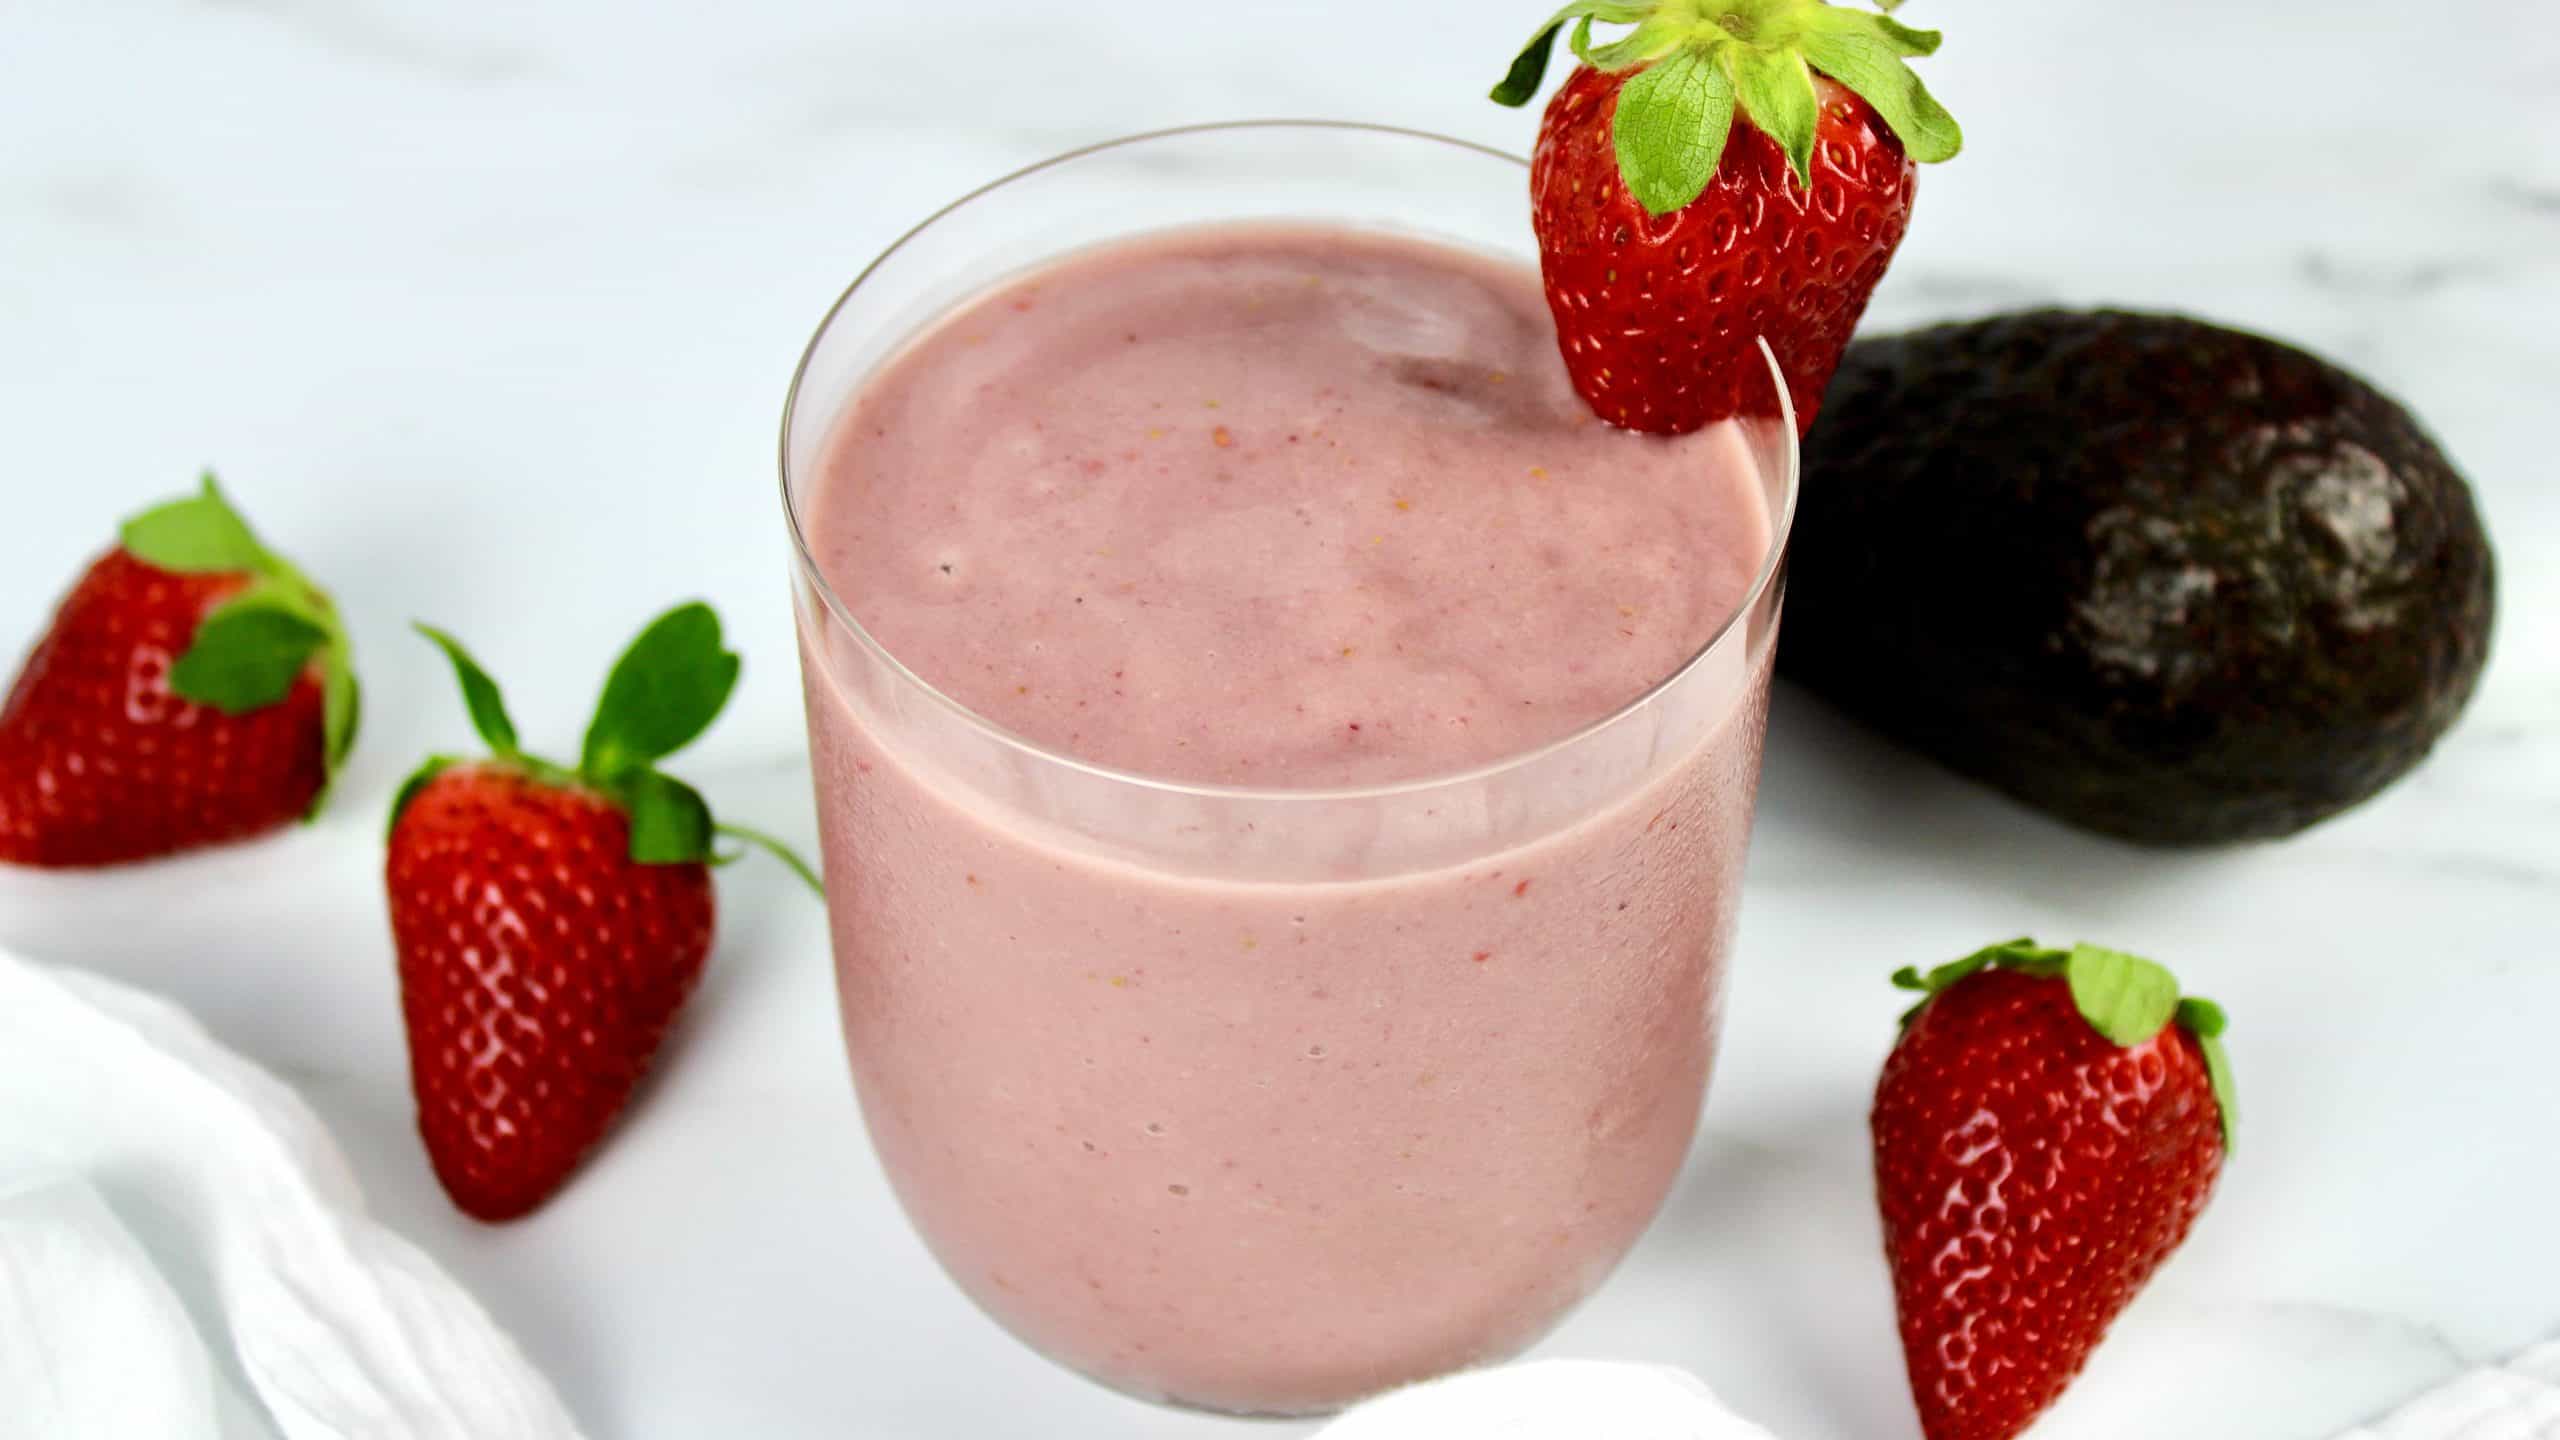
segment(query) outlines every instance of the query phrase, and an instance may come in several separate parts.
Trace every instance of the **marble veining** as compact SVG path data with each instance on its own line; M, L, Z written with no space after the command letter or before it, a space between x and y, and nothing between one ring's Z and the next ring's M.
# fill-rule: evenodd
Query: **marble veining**
M2503 180L2493 185L2493 192L2501 201L2532 214L2543 216L2560 217L2560 187L2544 187L2511 180Z
M2397 265L2381 265L2346 261L2324 250L2305 251L2299 263L2303 279L2315 287L2356 295L2395 295L2421 298L2457 284L2494 284L2503 276L2504 267L2483 260L2432 259Z
M869 1156L847 1088L817 910L769 865L723 875L721 951L659 1081L586 1177L533 1222L491 1231L446 1207L413 1140L379 884L381 809L416 756L467 735L449 680L406 624L427 617L461 632L504 681L527 737L569 751L614 644L681 593L717 602L748 660L734 712L679 769L737 819L812 837L772 452L784 382L819 313L879 247L961 190L1075 144L1178 122L1289 114L1378 119L1525 150L1535 121L1480 98L1547 2L1242 0L1183 16L1131 0L924 7L859 0L747 0L717 9L572 0L497 11L408 0L36 0L10 10L0 89L0 172L0 664L10 664L115 517L217 465L271 538L341 589L368 686L368 732L330 817L260 845L87 878L0 873L0 943L160 989L305 1090L342 1139L380 1214L433 1251L513 1327L595 1434L665 1440L705 1435L1239 1439L1305 1427L1239 1427L1129 1404L1044 1365L972 1312L916 1245ZM1635 1256L1548 1348L1689 1365L1788 1440L1869 1440L1910 1434L1867 1176L1864 1109L1900 1001L1884 976L2024 931L2154 952L2232 1010L2243 1144L2212 1211L2039 1437L2321 1440L2456 1372L2560 1331L2554 923L2560 907L2560 523L2547 397L2560 347L2560 27L2504 0L2152 0L2137 17L2098 4L1967 7L1913 0L1901 18L1950 32L1930 81L1967 125L1968 154L1925 174L1913 234L1869 317L1876 331L2043 303L2185 310L2291 339L2357 367L2417 409L2474 481L2502 561L2498 644L2472 713L2420 771L2363 810L2284 845L2199 855L2141 852L2069 831L1886 746L1800 693L1778 695L1721 1070L1685 1181Z

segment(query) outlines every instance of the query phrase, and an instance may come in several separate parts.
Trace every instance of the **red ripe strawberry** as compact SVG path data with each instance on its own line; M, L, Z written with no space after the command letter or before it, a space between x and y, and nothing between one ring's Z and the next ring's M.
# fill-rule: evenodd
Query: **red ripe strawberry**
M809 868L775 840L735 826L715 826L701 796L654 765L706 730L726 701L740 670L709 607L691 603L665 614L642 633L611 672L575 771L522 752L496 685L451 637L420 626L450 656L476 728L496 753L485 762L431 757L394 801L386 881L421 1137L438 1177L460 1210L489 1222L521 1217L555 1194L614 1123L700 976L713 939L712 838L717 832L771 848L815 887Z
M1575 386L1601 418L1630 429L1677 435L1735 415L1774 413L1774 398L1757 341L1767 340L1785 376L1800 431L1810 427L1829 379L1909 223L1918 162L1947 160L1961 148L1960 129L1903 61L1935 52L1940 36L1819 0L1573 0L1532 39L1492 98L1517 107L1535 96L1559 30L1573 22L1572 48L1584 62L1545 111L1531 171L1532 198L1547 295ZM1635 25L1622 40L1593 47L1593 22Z
M2206 1000L2180 998L2174 978L2152 962L2086 945L2064 952L2015 940L1922 976L1905 969L1895 983L1926 993L1883 1069L1872 1117L1877 1187L1908 1372L1928 1440L2010 1440L2062 1395L2114 1320L2187 1234L2208 1201L2229 1149L2233 1109L2221 1010Z
M0 862L57 867L96 866L138 860L258 834L314 812L354 736L358 698L346 634L328 597L258 539L206 475L199 494L155 508L124 524L119 544L94 563L62 604L0 709Z

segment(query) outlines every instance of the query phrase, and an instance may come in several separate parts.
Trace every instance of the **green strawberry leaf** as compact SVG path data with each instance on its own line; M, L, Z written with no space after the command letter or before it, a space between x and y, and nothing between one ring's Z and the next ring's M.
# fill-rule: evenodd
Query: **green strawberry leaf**
M2129 1047L2149 1042L2167 1026L2178 1008L2178 984L2166 969L2148 960L2120 952L2083 944L2071 949L2063 971L2076 1007L2093 1028L2116 1045Z
M137 558L161 569L179 573L216 573L272 570L275 562L243 518L227 502L212 471L202 476L200 493L154 507L124 522L120 532L120 545Z
M696 602L678 606L651 623L632 643L610 673L584 743L580 772L593 783L608 785L625 771L646 767L689 744L712 723L726 703L739 677L741 658L723 647L720 623L709 606Z
M460 757L433 754L405 779L396 794L390 810L386 833L390 830L395 830L402 815L421 790L446 771L466 762Z
M1505 77L1488 95L1495 102L1515 108L1526 104L1542 85L1558 32L1567 24L1579 20L1599 20L1606 23L1636 23L1652 9L1651 3L1614 3L1610 0L1572 0L1547 21L1517 55ZM1587 36L1587 24L1580 32Z
M454 670L475 730L498 756L512 758L520 754L516 732L496 684L457 640L442 630L417 622L413 627L445 652Z
M2200 997L2185 997L2179 1001L2174 1021L2195 1036L2207 1067L2208 1079L2220 1114L2225 1153L2230 1153L2235 1146L2237 1116L2236 1091L2227 1052L2221 1038L2228 1026L2227 1016L2218 1004Z
M1868 102L1916 161L1933 164L1953 158L1963 148L1961 127L1904 61L1905 57L1931 54L1940 40L1935 32L1916 31L1878 15L1828 6L1807 16L1808 25L1799 43L1805 60Z
M305 818L317 818L354 743L359 705L350 648L344 626L328 598L283 557L267 549L222 492L215 476L207 471L197 494L161 505L129 519L120 530L120 545L141 561L175 573L252 573L257 580L206 615L169 676L174 693L232 714L259 709L283 699L315 655L321 667L325 777Z
M1572 0L1537 31L1490 97L1506 106L1525 106L1541 86L1560 30L1572 24L1572 50L1585 63L1608 73L1651 64L1620 92L1616 131L1621 171L1632 192L1656 215L1678 208L1704 189L1720 160L1733 112L1775 137L1806 184L1819 103L1793 72L1809 64L1867 100L1917 162L1949 160L1962 150L1962 130L1905 62L1937 52L1941 37L1878 14L1814 0ZM1632 25L1636 30L1611 44L1593 46L1592 27L1602 23ZM1684 57L1712 56L1721 80L1701 81ZM1893 11L1900 0L1876 0L1879 11ZM1630 125L1630 104L1640 112Z
M1933 997L1987 968L1998 967L2044 978L2062 974L2067 952L2039 946L2032 938L2023 937L1989 946L1924 973L1909 965L1895 972L1890 982L1898 988L1922 993L1923 999L1902 1014L1901 1023L1907 1027Z
M825 886L815 868L786 843L768 834L745 827L725 823L714 826L715 833L738 840L765 850L783 863L823 900ZM744 851L720 858L719 863L726 864L743 857Z
M713 822L705 799L685 783L657 771L644 769L625 775L618 789L630 817L630 859L640 864L675 864L699 862L710 858Z
M209 611L199 625L187 651L175 662L168 679L171 690L182 698L236 715L272 706L285 698L316 654L331 642L334 633L326 619L287 582L262 579Z
M1934 55L1942 45L1942 32L1917 30L1881 16L1863 16L1866 28L1883 38L1901 58L1916 58Z
M1918 58L1935 54L1944 40L1940 32L1919 30L1880 15L1825 4L1808 8L1793 16L1794 34L1820 33L1868 38L1885 45L1896 58Z
M1801 56L1788 48L1725 47L1738 102L1751 121L1778 143L1800 185L1811 190L1810 164L1820 112L1812 75Z
M2209 1084L2217 1105L2226 1156L2236 1150L2236 1127L2239 1112L2236 1103L2236 1089L2226 1048L2219 1037L2199 1037L2198 1045L2206 1064Z
M2175 979L2163 967L2142 958L2082 943L2063 952L2020 939L1991 946L1925 973L1907 966L1892 976L1897 988L1923 992L1924 998L1900 1018L1906 1028L1937 994L1992 966L2045 978L2064 977L2079 1013L2103 1036L2119 1046L2135 1046L2155 1038L2173 1021L2196 1036L2221 1117L2225 1152L2231 1151L2238 1111L2229 1063L2221 1038L2228 1024L2224 1011L2209 999L2179 996Z
M1906 1030L1918 1017L1937 992L1931 988L1931 979L1950 967L1940 967L1929 976L1924 976L1916 967L1906 966L1894 972L1891 982L1896 988L1921 993L1922 998L1905 1009L1898 1018L1898 1024Z
M1629 80L1620 93L1614 123L1614 144L1621 175L1635 199L1654 215L1675 213L1697 199L1716 175L1730 131L1736 100L1735 88L1710 50L1692 46L1669 55Z
M1995 963L2027 970L2058 961L2060 953L2041 950L2027 937L1985 947L1960 959L1936 967L1925 973L1908 965L1894 972L1890 982L1897 988L1921 993L1924 998L1901 1014L1900 1023L1907 1027L1933 997Z
M1995 965L2028 973L2050 975L2058 972L2064 953L2038 946L2031 938L2021 938L1984 947L1958 960L1938 966L1924 975L1909 966L1895 975L1893 982L1902 988L1920 990L1930 994L1940 993L1983 969Z
M728 834L771 851L817 890L815 870L779 840L744 828L715 826L708 804L691 786L654 768L653 761L688 744L717 717L737 682L741 660L722 646L720 624L708 606L696 602L678 606L651 623L628 647L609 676L586 739L583 766L575 774L523 751L496 684L453 636L422 623L415 628L444 651L454 669L476 729L498 755L545 785L592 785L610 795L628 816L630 859L639 864L728 863L713 853L713 834ZM391 809L393 826L420 788L460 761L436 755L408 778Z
M324 780L303 817L306 822L316 822L332 799L343 767L352 750L360 719L361 704L360 687L346 655L342 639L335 639L324 648L322 669Z
M1489 93L1489 98L1499 104L1515 108L1524 106L1542 86L1557 34L1564 22L1559 19L1544 26L1516 57L1505 76Z
M1685 38L1686 27L1659 17L1643 22L1633 31L1616 42L1596 47L1591 44L1593 17L1587 16L1577 23L1572 40L1572 49L1578 58L1598 70L1613 73L1660 58L1680 46Z
M323 703L324 745L328 765L333 771L344 763L351 751L360 724L361 694L357 678L342 654L332 654L324 671Z

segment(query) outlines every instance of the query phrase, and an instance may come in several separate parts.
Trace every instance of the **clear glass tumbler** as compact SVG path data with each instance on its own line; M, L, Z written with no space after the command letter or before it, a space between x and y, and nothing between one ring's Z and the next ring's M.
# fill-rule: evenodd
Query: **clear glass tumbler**
M983 188L925 222L872 264L828 314L796 375L784 424L782 467L843 1030L878 1157L915 1225L966 1293L1030 1345L1103 1383L1153 1399L1236 1413L1322 1413L1399 1383L1512 1355L1546 1331L1621 1260L1660 1206L1690 1145L1710 1069L1757 776L1798 464L1781 384L1748 437L1772 537L1753 587L1708 646L1616 714L1554 744L1465 772L1361 789L1220 788L1117 772L1026 742L935 691L863 629L812 562L802 507L832 429L864 377L952 304L1041 259L1147 229L1263 218L1371 225L1529 258L1523 162L1455 140L1377 127L1276 122L1189 128L1084 149Z

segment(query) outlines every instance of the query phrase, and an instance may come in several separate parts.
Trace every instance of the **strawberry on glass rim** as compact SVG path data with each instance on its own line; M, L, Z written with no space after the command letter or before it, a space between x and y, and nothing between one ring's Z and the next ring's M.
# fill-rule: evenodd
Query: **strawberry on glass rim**
M1935 52L1941 38L1877 14L1810 0L1572 0L1541 28L1491 95L1503 105L1523 106L1540 88L1557 35L1571 25L1570 46L1582 62L1545 111L1530 180L1545 289L1576 390L1602 419L1631 430L1673 435L1772 407L1757 341L1766 338L1785 374L1800 432L1811 427L1828 381L1909 223L1918 162L1946 161L1961 149L1961 129L1904 61ZM1594 23L1635 27L1613 43L1593 44Z

